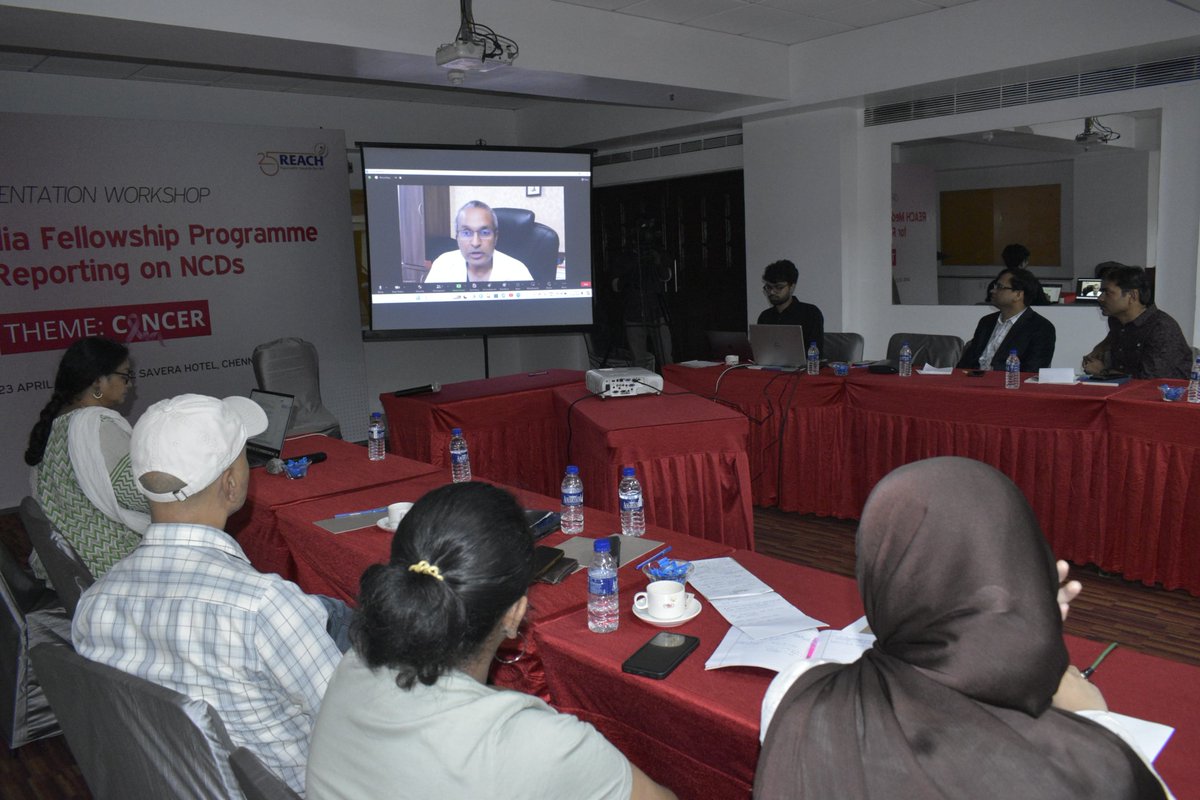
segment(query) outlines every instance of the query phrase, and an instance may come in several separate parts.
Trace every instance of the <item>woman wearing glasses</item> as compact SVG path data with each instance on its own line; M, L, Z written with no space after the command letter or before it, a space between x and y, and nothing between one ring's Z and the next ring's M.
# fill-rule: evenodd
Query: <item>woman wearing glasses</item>
M136 547L149 521L147 500L136 490L129 464L130 424L114 409L123 404L134 379L126 346L102 337L87 337L72 344L64 353L56 373L53 394L30 433L25 460L33 469L31 478L33 494L54 526L64 535L96 578Z

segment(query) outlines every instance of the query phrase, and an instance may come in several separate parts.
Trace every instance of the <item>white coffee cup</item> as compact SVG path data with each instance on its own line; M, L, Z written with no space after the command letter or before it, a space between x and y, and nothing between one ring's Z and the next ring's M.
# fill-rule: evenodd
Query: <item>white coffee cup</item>
M734 354L730 354L725 356L725 364L729 366L734 366L738 365L739 361L739 356Z
M653 618L663 620L677 619L683 615L687 607L692 601L695 595L685 592L685 586L677 581L651 581L646 591L636 593L634 597L634 607L638 610L646 613Z
M387 506L387 523L390 528L397 529L402 519L413 506L413 502L397 502Z

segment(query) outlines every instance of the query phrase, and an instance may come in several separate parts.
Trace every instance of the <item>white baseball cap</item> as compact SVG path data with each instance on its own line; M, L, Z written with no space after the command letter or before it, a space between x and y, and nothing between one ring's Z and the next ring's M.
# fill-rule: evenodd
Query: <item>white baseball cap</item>
M146 410L133 428L130 446L131 466L139 491L152 501L165 502L184 500L208 487L238 458L248 438L264 431L268 425L267 416L261 407L250 398L234 396L222 400L204 395L184 394L155 403ZM158 493L150 491L141 483L142 476L151 472L160 472L176 478L185 485L174 492Z

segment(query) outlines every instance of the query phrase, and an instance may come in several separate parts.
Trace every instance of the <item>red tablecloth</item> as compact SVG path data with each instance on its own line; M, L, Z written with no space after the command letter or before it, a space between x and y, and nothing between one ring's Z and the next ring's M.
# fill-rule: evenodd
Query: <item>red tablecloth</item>
M1022 384L1018 390L1003 389L1004 372L991 372L980 378L971 378L959 371L947 376L914 376L908 379L855 371L847 385L844 516L858 516L869 492L879 480L896 467L925 458L950 455L969 457L992 465L1011 478L1026 495L1056 555L1079 563L1102 563L1103 499L1107 469L1105 401L1123 387Z
M619 509L617 487L622 465L634 465L644 492L647 523L748 549L753 548L753 524L749 468L746 450L747 421L744 415L666 384L663 394L607 399L591 396L583 386L565 386L554 389L556 414L566 427L570 462L580 467L586 505L614 512Z
M449 475L448 447L452 428L461 427L468 443L473 473L517 487L552 495L556 494L565 464L560 447L560 419L555 416L549 389L566 384L583 385L583 372L570 370L553 370L448 384L438 392L396 398L390 391L379 396L387 418L391 451L445 468Z
M1168 589L1183 587L1193 594L1200 594L1200 520L1188 501L1200 496L1200 405L1162 401L1157 385L1164 382L1181 386L1181 381L1140 381L1110 398L1106 407L1109 436L1107 483L1103 501L1107 532L1102 558L1097 562L1132 579L1161 583Z
M392 502L413 501L445 482L440 473L425 475L352 493L323 498L278 509L278 524L273 531L288 552L291 572L285 575L310 593L326 594L355 604L361 574L369 565L388 561L393 534L372 525L336 535L313 523L343 513L384 506ZM580 571L556 585L536 584L530 587L530 607L526 618L527 654L519 663L493 669L493 682L550 699L535 638L530 634L538 625L586 607L586 575ZM731 547L651 526L646 536L672 545L672 557L689 560L719 556L733 552ZM586 510L585 535L594 538L620 529L616 515L591 508ZM644 586L646 578L627 565L620 572L622 591L630 595ZM511 489L526 508L551 508L554 502L550 497ZM567 538L559 532L544 538L541 543L555 545Z
M289 552L276 534L276 510L291 504L344 493L365 487L393 482L414 476L444 472L440 468L409 459L390 455L382 461L369 461L366 448L337 439L321 436L304 436L287 440L283 452L285 458L322 451L327 454L329 460L312 466L304 479L290 480L282 475L271 475L261 468L252 470L246 504L228 522L225 530L235 537L257 569L264 572L275 572L289 578L292 569Z
M706 672L703 666L730 627L708 603L697 618L672 630L700 637L701 645L667 678L660 681L622 673L620 664L658 630L629 613L630 598L623 594L621 628L606 636L588 633L584 612L570 613L535 629L555 705L591 721L651 777L676 791L682 798L749 798L759 751L758 737L761 699L774 673L755 668L728 668ZM1174 726L1178 729L1155 765L1179 798L1200 794L1200 728L1200 669L1118 648L1095 674L1112 710ZM840 628L862 615L855 581L740 550L734 557L800 609ZM1073 637L1067 639L1074 664L1089 664L1105 645Z
M843 408L846 381L827 370L812 378L804 373L720 367L694 368L666 364L663 374L669 381L699 395L736 408L749 417L748 453L755 505L777 505L784 510L828 516L842 515L846 509L838 504L844 443Z

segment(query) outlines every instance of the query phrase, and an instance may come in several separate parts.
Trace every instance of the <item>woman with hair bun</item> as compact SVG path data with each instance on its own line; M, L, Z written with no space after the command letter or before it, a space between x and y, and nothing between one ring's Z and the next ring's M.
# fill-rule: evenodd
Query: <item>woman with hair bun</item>
M130 424L114 409L122 404L133 381L128 347L103 337L88 337L74 342L64 353L56 373L53 394L30 433L25 461L32 469L32 492L51 522L71 544L96 578L104 574L110 567L136 547L149 523L148 503L135 486L129 464Z
M394 537L389 564L373 565L362 575L358 608L350 630L353 649L345 655L326 691L313 733L307 772L307 796L312 800L388 797L597 798L671 799L675 795L649 779L590 725L556 711L534 696L486 686L489 666L503 639L516 637L527 606L526 590L531 576L532 541L521 509L510 493L476 482L446 485L425 495L404 517Z

